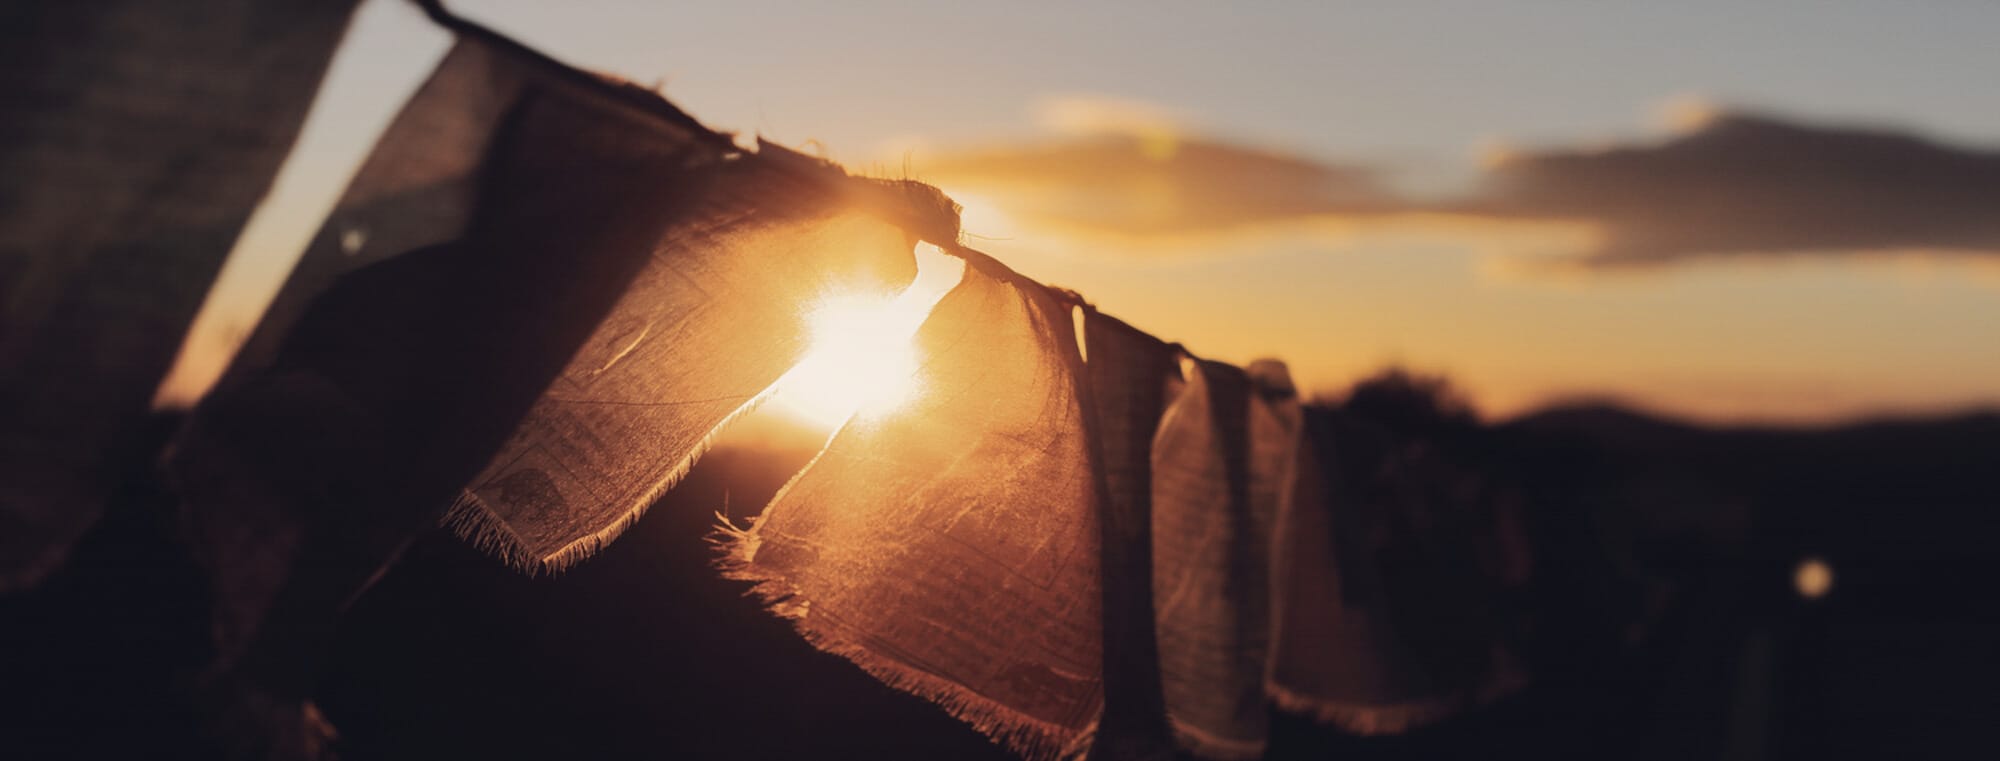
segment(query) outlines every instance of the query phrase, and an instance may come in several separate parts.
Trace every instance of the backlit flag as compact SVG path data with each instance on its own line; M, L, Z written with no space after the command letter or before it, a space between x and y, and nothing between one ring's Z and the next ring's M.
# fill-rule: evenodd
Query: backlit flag
M980 255L972 254L961 283L941 300L914 338L918 371L910 397L899 406L851 419L812 463L773 500L752 530L728 538L730 575L760 582L757 591L820 648L847 657L884 682L927 698L1029 759L1051 759L1084 748L1101 708L1098 492L1080 395L1076 339L1068 304Z
M1274 523L1289 487L1299 427L1298 405L1282 365L1259 362L1250 372L1217 362L1187 359L1183 363L1186 384L1167 411L1154 442L1152 468L1154 603L1164 696L1175 737L1184 749L1208 758L1239 759L1260 757L1266 742L1268 715L1262 688L1269 630L1269 546Z
M1159 652L1154 629L1152 519L1152 442L1175 389L1180 386L1179 348L1087 307L1081 311L1097 451L1106 489L1100 515L1103 544L1101 565L1104 589L1104 710L1092 756L1110 759L1166 758L1173 755L1160 678Z
M824 292L892 295L914 277L913 236L864 208L896 193L862 194L845 174L796 157L747 155L649 92L579 73L500 40L464 37L393 123L288 283L258 335L182 436L176 461L196 530L217 573L224 633L250 631L283 583L311 585L322 596L359 588L403 544L453 506L458 528L522 568L541 569L573 561L607 541L687 466L709 434L798 361L808 335L802 310Z
M1437 721L1516 687L1522 680L1499 641L1496 618L1481 609L1498 594L1476 564L1481 545L1492 542L1476 523L1491 517L1465 501L1464 474L1433 469L1396 452L1393 472L1385 477L1382 460L1342 452L1371 450L1379 437L1361 426L1344 424L1337 411L1308 407L1294 491L1281 514L1273 555L1275 616L1267 691L1279 706L1357 734L1397 733Z
M202 299L251 211L264 195L293 141L355 3L350 0L188 0L180 2L13 3L0 28L0 262L0 593L32 584L64 556L69 545L94 523L110 493L132 474L145 472L159 443L145 432L149 403Z
M690 468L715 432L752 403L811 348L815 315L832 304L887 304L915 278L914 235L889 220L896 212L848 190L864 182L816 167L805 170L767 159L780 149L766 145L764 153L719 167L687 218L669 229L643 270L534 406L490 465L472 480L452 519L477 542L528 570L561 569L592 554L628 526Z

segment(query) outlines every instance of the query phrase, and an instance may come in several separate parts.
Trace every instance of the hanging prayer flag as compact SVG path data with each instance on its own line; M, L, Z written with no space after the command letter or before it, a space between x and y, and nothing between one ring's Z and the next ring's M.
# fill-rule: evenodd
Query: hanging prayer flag
M386 231L376 243L413 246L341 273L324 262L343 250L316 245L287 291L308 304L292 307L273 352L248 354L193 415L172 456L198 552L215 570L217 628L225 654L246 641L283 585L310 585L336 604L355 591L422 527L433 524L461 487L486 461L646 262L663 229L686 212L694 182L717 157L688 134L584 85L539 75L533 64L470 41L453 54L399 118L348 196L365 199ZM426 167L453 169L424 178L407 221L371 190L391 185L383 176L421 177ZM447 159L456 149L422 150L458 140L480 146L477 158ZM387 161L383 157L429 155L439 163ZM460 226L451 230L434 223L448 216ZM467 91L511 96L468 99ZM483 106L469 113L454 109L465 102Z
M1172 749L1160 679L1159 652L1154 630L1152 519L1152 442L1179 376L1179 349L1086 306L1081 313L1096 449L1105 483L1105 497L1100 514L1103 543L1101 565L1104 590L1104 708L1092 757L1108 759L1170 758Z
M1344 419L1334 410L1308 407L1294 491L1281 514L1273 553L1274 593L1273 643L1266 689L1278 706L1358 734L1397 733L1437 721L1517 686L1522 678L1499 643L1493 617L1482 611L1494 595L1475 568L1479 540L1466 522L1479 518L1462 501L1464 474L1429 468L1384 443L1380 432ZM1389 464L1365 452L1388 449Z
M728 537L730 575L759 582L756 590L818 647L851 659L882 681L930 699L1028 759L1050 759L1086 748L1101 706L1098 490L1079 387L1077 347L1069 308L1047 291L975 253L961 283L943 298L913 339L919 368L910 398L893 408L851 418L807 469L775 497L753 529Z
M1273 525L1289 485L1298 430L1298 406L1281 364L1259 363L1251 373L1219 362L1184 359L1185 385L1162 420L1153 448L1153 511L1154 605L1166 707L1176 739L1183 748L1201 756L1222 759L1255 758L1264 752L1268 719L1262 688L1269 625L1268 552Z
M216 272L290 147L355 3L351 1L193 0L168 3L126 0L109 2L17 4L0 28L0 224L0 593L27 586L51 569L97 517L113 489L150 465L158 443L146 432L150 400Z

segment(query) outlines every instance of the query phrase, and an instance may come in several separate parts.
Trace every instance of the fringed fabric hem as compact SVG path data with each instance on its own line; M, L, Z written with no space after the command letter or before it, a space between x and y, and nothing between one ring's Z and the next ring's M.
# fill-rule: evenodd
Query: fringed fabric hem
M1430 699L1382 704L1351 703L1328 700L1293 691L1275 683L1266 683L1265 693L1281 710L1306 716L1319 723L1360 735L1397 734L1438 722L1462 711L1472 702L1468 693Z
M469 490L462 490L441 520L441 525L458 537L480 551L495 557L510 567L532 574L541 567L540 559L527 549L510 527L493 513L483 500Z
M1283 711L1308 716L1319 723L1360 735L1397 734L1430 725L1511 694L1528 682L1525 672L1505 648L1496 648L1491 674L1476 687L1432 698L1380 704L1356 703L1330 700L1295 691L1269 679L1265 683L1265 694Z
M1001 746L1029 761L1065 761L1084 757L1094 736L1095 724L1076 731L1026 717L949 680L890 661L864 647L813 627L810 622L810 602L786 578L757 569L752 563L761 540L753 529L743 530L722 522L709 537L720 553L714 564L725 578L753 582L746 595L755 596L771 614L791 622L798 634L819 650L845 658L882 683L930 701Z
M710 450L726 428L761 405L772 393L768 389L735 410L709 430L686 455L617 517L595 532L577 539L552 552L540 553L531 548L505 519L500 518L485 502L469 489L462 491L441 522L456 535L476 548L497 558L507 565L529 575L558 574L593 556L635 524L647 511L690 472L698 460Z
M1168 718L1176 746L1200 758L1215 761L1249 761L1264 757L1267 744L1265 739L1246 740L1219 736L1192 726L1173 716L1170 711Z

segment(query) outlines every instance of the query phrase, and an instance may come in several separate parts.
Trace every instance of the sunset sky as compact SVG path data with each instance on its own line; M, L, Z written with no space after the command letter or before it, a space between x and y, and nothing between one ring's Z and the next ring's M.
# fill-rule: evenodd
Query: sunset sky
M1805 422L2000 404L2000 104L1990 79L2000 68L2000 5L1981 3L1298 3L1294 4L581 2L458 0L449 5L570 63L653 85L705 123L828 155L861 172L933 181L966 205L967 242L1044 281L1076 289L1127 321L1217 359L1285 358L1304 388L1331 391L1390 363L1451 376L1487 414L1506 415L1570 396L1610 397L1653 410L1708 419ZM380 127L449 43L401 2L370 0L355 26L272 201L247 232L176 384L195 389L268 296Z

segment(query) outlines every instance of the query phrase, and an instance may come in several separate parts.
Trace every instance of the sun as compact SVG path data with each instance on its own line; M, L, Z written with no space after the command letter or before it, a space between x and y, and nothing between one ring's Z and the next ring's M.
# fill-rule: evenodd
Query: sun
M852 417L882 415L907 401L921 390L920 360L913 338L934 305L963 275L963 263L929 243L917 246L918 276L909 288L892 299L838 292L827 293L807 309L806 319L811 331L811 344L806 356L775 384L773 401L804 421L835 430Z
M815 306L809 316L813 342L808 354L781 380L775 400L787 408L821 426L835 428L857 412L881 413L907 399L915 389L917 365L911 329L903 329L906 311L892 299L875 300L852 296L831 296Z

